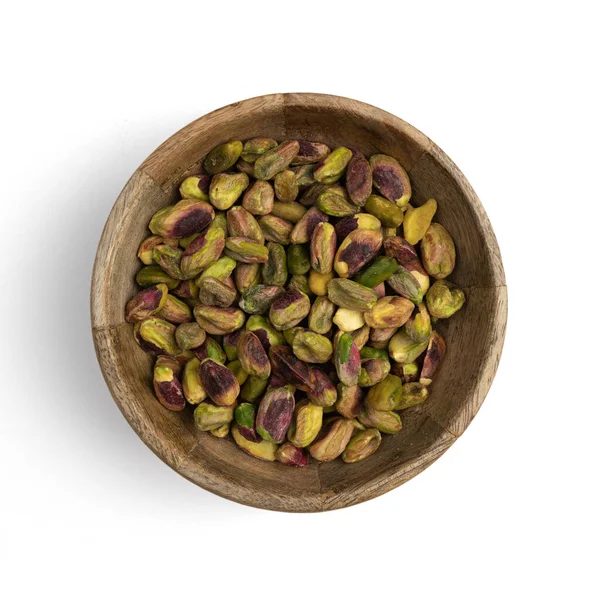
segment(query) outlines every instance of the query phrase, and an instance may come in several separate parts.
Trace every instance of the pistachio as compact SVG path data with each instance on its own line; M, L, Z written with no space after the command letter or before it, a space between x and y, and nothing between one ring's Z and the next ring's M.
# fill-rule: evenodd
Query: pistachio
M271 366L266 352L260 340L255 333L249 331L245 331L241 333L238 343L238 358L245 372L252 376L267 379L271 373Z
M243 263L238 265L235 270L235 284L239 292L243 294L260 283L261 276L260 273L260 263L249 263L247 264ZM267 261L268 259L268 250L267 252Z
M429 396L428 388L424 385L420 383L407 383L403 388L402 398L396 407L397 410L402 410L423 403Z
M324 336L316 333L309 330L305 330L295 335L292 346L294 354L300 359L306 362L319 364L328 362L331 358L333 354L333 349L331 341Z
M196 284L199 285L205 277L213 277L223 282L230 277L237 264L236 261L229 257L225 256L220 258L215 262L206 267L196 279Z
M309 251L306 245L298 244L289 245L287 252L287 266L288 270L291 275L305 275L310 269L310 256Z
M199 347L206 341L206 333L197 323L193 322L183 323L176 328L175 335L176 342L180 349L184 351L187 350L191 350Z
M361 208L366 202L372 191L372 171L369 163L363 156L355 155L349 162L346 173L346 186L351 202Z
M226 255L239 262L246 263L263 263L268 261L268 252L267 247L253 240L241 237L228 237L225 242L225 251Z
M293 416L295 404L293 389L290 385L278 388L270 389L260 402L256 417L256 431L263 439L275 443L279 443L283 442Z
M398 327L387 327L389 328L370 329L369 342L370 346L376 349L384 350L388 348L389 342L393 335L398 331Z
M306 208L295 202L291 203L285 202L274 202L271 214L278 217L295 224L303 217L306 212Z
M318 436L317 440L310 445L309 452L312 457L322 462L327 462L333 460L342 454L349 442L354 430L353 425L351 420L340 418L336 418L327 427L322 430L322 435Z
M241 403L236 408L234 412L234 418L241 436L252 442L258 442L262 439L258 434L255 427L256 413L256 409L254 405L250 403Z
M391 372L401 378L403 384L415 382L418 378L419 368L417 364L413 362L414 363L394 363L392 367Z
M362 387L371 387L383 381L389 374L391 366L389 360L386 358L369 358L371 359L362 360L358 381L358 385Z
M198 287L194 279L190 279L188 280L180 281L176 288L173 290L173 294L183 299L196 299L198 296Z
M276 147L266 152L257 158L254 164L255 178L262 180L267 180L271 179L278 173L286 169L299 152L299 143L294 140L289 140L283 142Z
M446 347L445 341L439 333L433 331L429 340L419 380L420 384L427 386L431 384L433 378L439 367L445 355Z
M408 243L413 245L419 242L424 236L429 227L437 209L437 203L435 199L429 199L422 205L416 208L409 207L404 216L403 227L404 237Z
M375 428L383 433L392 434L399 432L402 428L402 422L400 416L396 413L392 411L380 411L372 408L366 404L364 409L358 417L359 422L366 427L371 428Z
M382 349L377 349L373 347L369 346L365 346L360 350L360 354L361 360L364 360L377 358L388 359L388 354L386 350Z
M313 233L318 223L328 221L328 216L315 207L311 207L295 225L290 235L290 243L295 244L303 244L309 242L312 238Z
M465 296L463 291L449 281L441 279L436 281L427 292L426 297L426 302L430 315L438 319L448 318L461 309L465 301Z
M202 402L196 406L194 413L194 422L196 427L201 431L210 431L221 427L232 422L233 416L233 407L215 405L209 402Z
M315 183L315 184L306 189L298 200L301 205L306 207L310 207L314 206L317 200L321 193L331 188L333 186L319 183ZM312 174L314 180L314 168Z
M412 340L416 342L423 342L429 339L431 332L431 320L425 304L422 303L418 305L418 313L411 315L405 325L405 331Z
M392 237L396 237L397 235L397 228L393 227L386 227L382 229L382 233L384 241L389 238Z
M262 230L254 216L242 206L233 206L227 213L227 228L229 237L242 237L253 240L262 245L265 240Z
M367 406L375 410L382 411L390 411L395 409L400 402L402 395L402 382L400 378L394 375L387 375L384 379L369 389L365 401ZM372 360L383 360L381 359L369 359Z
M237 331L227 334L223 336L223 342L222 346L228 360L230 361L234 361L238 358L237 347L238 342L242 331L238 329Z
M140 244L137 256L145 265L150 265L154 263L154 258L153 249L157 246L166 244L167 245L176 247L178 244L178 240L174 239L166 238L156 235L152 235L147 238Z
M350 386L356 385L360 371L360 358L359 351L352 337L346 333L342 333L337 342L334 352L334 362L337 374L341 383Z
M308 365L296 357L293 353L292 349L287 346L271 346L269 350L269 355L271 362L273 374L280 376L287 383L296 387L307 389L310 383L310 371Z
M220 256L225 245L225 240L223 232L219 227L209 227L192 241L190 245L185 249L181 259L181 269L184 279L195 277L204 269L216 261Z
M353 277L356 273L376 256L382 245L383 240L381 232L377 230L369 230L357 229L349 234L341 243L335 256L334 268L340 277L347 278Z
M280 244L272 242L267 243L268 259L262 266L262 277L263 281L266 285L277 286L284 286L287 280L287 262L285 250Z
M381 229L381 222L375 216L365 213L360 213L355 215L342 218L335 226L336 234L339 242L344 239L353 231L357 229L373 230L377 231Z
M224 307L228 307L232 305L236 298L236 290L228 285L213 277L207 277L201 281L199 289L199 299L202 304L211 306Z
M298 153L291 163L293 165L305 165L319 162L322 159L329 154L330 148L326 145L322 143L303 140L298 140L299 145L299 149Z
M227 437L230 431L230 427L231 423L224 423L224 424L220 426L215 429L211 429L209 432L213 437L222 438L220 439Z
M337 399L335 405L336 411L343 416L349 419L354 419L361 413L362 409L363 392L358 385L348 386L341 383L337 385Z
M322 274L326 274L332 272L336 248L336 236L334 227L329 222L323 222L318 224L314 230L310 246L310 261L312 269L317 272Z
M368 197L368 198L364 206L365 211L378 219L384 227L398 227L403 221L404 217L404 213L400 207L377 195L373 194Z
M231 432L235 442L242 450L256 458L268 461L274 461L277 448L277 445L271 442L264 440L256 443L249 440L242 436L236 423L231 428Z
M383 154L375 154L370 159L370 163L374 185L385 198L401 207L406 206L410 200L411 196L411 185L408 176L406 172L396 159Z
M241 387L240 396L241 399L248 402L254 402L262 396L269 382L269 379L262 379L255 377L249 376L246 381Z
M328 287L329 283L333 280L334 276L333 272L323 274L315 271L311 269L309 273L308 282L309 288L311 292L318 296L324 296L328 295Z
M214 217L214 209L209 203L192 199L182 199L174 205L165 207L156 212L149 223L149 228L153 234L168 238L183 238L199 232L206 228L210 224Z
M423 265L428 274L437 279L445 279L454 270L456 255L454 243L448 231L439 223L432 223L427 230L421 242L421 250Z
M268 214L272 211L274 203L274 191L272 186L269 182L263 181L255 181L247 190L244 195L242 201L242 206L250 213L254 215L264 215Z
M269 214L259 218L259 225L263 233L265 239L269 241L285 245L290 244L290 236L294 226L292 223L276 216Z
M210 176L202 174L200 175L190 176L183 180L179 188L182 198L191 198L204 201L208 201L209 197L208 193L210 184Z
M348 201L345 188L335 185L321 192L317 199L316 206L325 214L336 217L344 217L354 215L360 209Z
M182 300L172 295L168 294L164 304L160 310L155 315L160 318L175 324L180 324L188 322L192 320L192 313L190 307Z
M271 138L261 137L257 137L248 140L244 143L240 158L249 163L254 163L261 155L278 146L277 141Z
M365 322L373 329L399 327L403 325L409 318L414 308L414 304L407 299L396 296L385 296L377 301L371 310L364 312Z
M276 299L270 307L269 316L271 322L276 329L281 330L287 329L296 325L307 316L310 310L310 301L307 295L295 289L287 290Z
M156 356L163 354L174 356L178 355L180 351L175 339L175 334L176 326L160 318L153 317L144 320L135 324L134 331L134 336L138 344L146 353Z
M296 175L293 170L286 169L276 174L274 178L274 189L277 199L283 202L293 202L299 194L299 187Z
M340 330L347 333L354 331L363 327L365 323L362 312L345 308L338 308L332 321L337 325Z
M398 267L397 261L395 259L385 256L377 256L367 267L357 274L354 280L358 283L367 287L374 288L389 279L396 271Z
M180 248L171 246L164 244L154 246L153 253L153 258L155 263L157 264L171 277L180 280L185 278L180 267L180 263L182 258L183 252Z
M312 295L309 285L307 276L302 275L295 275L291 277L287 287L289 289L295 289L305 294L310 298Z
M336 307L326 296L318 296L315 300L312 305L308 318L308 325L311 330L319 334L327 334L331 330L333 323L333 317Z
M313 174L314 170L314 164L303 165L295 166L291 169L295 175L297 184L299 189L305 188L314 184L315 182Z
M359 329L349 332L348 333L352 336L359 351L363 348L369 339L370 333L371 331L369 326L365 324Z
M219 173L214 176L211 182L209 192L210 203L216 208L220 210L226 210L232 207L249 185L250 182L249 177L246 173L241 172L239 173Z
M401 330L390 339L389 346L389 353L393 360L402 363L410 363L415 361L427 348L428 342L415 342L405 333L407 332Z
M306 451L291 444L286 442L277 448L275 456L277 461L288 466L303 467L308 465L308 456Z
M225 364L227 357L223 349L215 339L207 337L204 343L197 348L193 348L192 351L197 358L201 361L207 358L209 358L223 365Z
M359 311L364 311L369 310L374 306L377 301L377 296L371 289L353 281L348 279L341 279L337 278L330 281L327 287L328 295L329 299L339 307Z
M246 330L252 331L256 334L267 351L272 346L284 345L285 341L283 335L275 329L267 318L257 315L252 315L246 323Z
M185 407L185 400L181 384L178 378L181 366L175 358L169 356L159 355L155 364L153 376L153 385L156 396L161 404L166 408L173 411L182 411Z
M397 293L404 298L409 300L415 304L419 304L423 301L424 291L419 282L416 278L410 271L406 270L403 266L399 265L396 271L387 281L388 285Z
M295 447L304 448L312 443L321 429L323 417L323 408L306 399L297 403L293 415L293 419L287 432L287 438Z
M370 428L360 432L353 436L342 454L342 460L346 463L355 463L365 459L375 453L381 444L382 439L380 431L374 428Z
M213 175L227 170L233 166L240 156L243 149L243 145L241 141L231 141L216 147L207 154L204 161L204 169L208 174Z
M309 383L306 390L309 398L313 403L321 407L325 410L333 406L337 398L337 394L336 389L330 377L323 371L317 368L310 368L310 374Z
M283 293L283 287L276 285L256 285L248 290L244 295L239 305L242 310L249 314L263 314L267 313L271 305L277 297Z
M201 362L199 370L201 382L207 394L214 403L220 406L230 406L234 404L240 392L240 386L234 374L226 367L209 357Z
M194 405L198 404L206 399L207 395L200 378L200 374L199 370L200 366L200 360L194 357L185 364L183 373L182 384L183 392L186 399L189 403Z
M338 147L320 160L317 164L314 171L314 176L315 180L321 183L329 184L334 183L340 179L352 157L352 151L344 147Z
M155 314L163 308L166 302L168 294L168 287L164 284L158 284L144 289L138 293L127 303L125 311L125 317L128 322L142 321L150 317Z
M194 316L199 325L208 333L212 335L223 335L235 331L244 325L245 315L242 310L235 308L222 308L214 306L209 306L199 305L194 308Z

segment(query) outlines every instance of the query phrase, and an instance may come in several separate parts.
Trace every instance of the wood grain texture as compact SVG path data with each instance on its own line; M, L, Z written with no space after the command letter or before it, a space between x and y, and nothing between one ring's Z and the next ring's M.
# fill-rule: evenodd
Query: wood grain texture
M108 386L124 416L145 443L172 468L191 481L212 492L238 502L267 509L295 512L311 512L342 508L373 498L406 482L439 458L465 430L480 407L492 382L501 353L507 317L507 301L504 272L496 239L484 210L472 188L454 164L431 140L404 121L380 109L350 99L316 94L279 94L250 99L219 109L189 124L161 145L136 171L115 203L102 234L94 268L91 297L93 331L97 355ZM163 409L153 396L151 381L151 360L134 343L131 326L124 321L123 308L135 291L134 276L140 266L136 258L137 247L147 233L146 226L154 211L176 199L178 183L186 176L199 170L203 156L218 143L260 135L282 139L299 137L359 149L368 155L379 151L396 157L409 171L413 187L413 203L420 204L431 196L439 200L437 219L451 232L457 247L457 265L451 279L464 288L468 300L462 312L437 326L447 342L448 354L433 385L429 401L402 413L404 428L396 436L385 436L380 450L368 460L348 466L338 461L296 469L259 461L242 453L230 439L222 440L194 430L191 412L173 413Z

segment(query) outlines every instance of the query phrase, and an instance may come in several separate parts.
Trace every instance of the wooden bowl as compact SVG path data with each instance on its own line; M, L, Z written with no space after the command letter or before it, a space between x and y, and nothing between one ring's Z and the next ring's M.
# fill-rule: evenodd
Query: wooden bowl
M442 455L465 430L481 405L492 382L502 350L507 314L507 300L504 271L496 239L481 203L462 173L430 139L402 120L378 108L346 98L315 94L277 94L250 99L221 108L191 123L163 143L135 172L114 204L101 237L94 267L91 296L93 333L98 359L109 389L126 419L149 448L177 472L205 489L237 502L267 509L298 512L324 511L345 507L376 497L408 481ZM436 219L448 229L456 242L457 265L450 279L464 289L467 299L464 308L453 318L435 325L447 341L447 354L426 404L402 412L404 428L395 436L385 436L379 451L367 460L349 466L339 460L298 469L258 460L240 451L231 439L219 439L194 429L192 411L171 412L163 408L154 397L151 384L152 360L134 342L131 325L124 321L124 304L136 292L134 277L140 265L136 257L138 245L147 234L147 223L156 210L178 199L178 184L183 178L198 171L203 157L213 147L231 139L244 139L262 135L278 139L305 138L359 149L367 155L380 152L396 157L409 173L413 189L412 203L418 205L432 196L439 201Z

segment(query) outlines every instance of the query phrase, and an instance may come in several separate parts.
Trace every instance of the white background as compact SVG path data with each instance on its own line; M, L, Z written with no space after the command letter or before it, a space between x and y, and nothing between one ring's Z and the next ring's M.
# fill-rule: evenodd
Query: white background
M2 176L0 262L2 278L0 461L0 596L8 600L30 598L354 598L598 598L598 433L600 426L598 371L599 120L598 63L600 52L594 2L332 2L247 0L243 2L54 2L5 3L0 20L2 79L0 126ZM225 501L190 484L158 460L137 438L112 401L97 366L90 333L88 295L95 248L111 206L131 173L159 143L190 121L229 102L266 93L289 91L327 92L366 101L403 117L437 142L461 168L481 198L493 224L503 253L509 288L509 324L504 353L494 385L473 425L437 463L402 487L366 504L327 514L291 515L261 511Z

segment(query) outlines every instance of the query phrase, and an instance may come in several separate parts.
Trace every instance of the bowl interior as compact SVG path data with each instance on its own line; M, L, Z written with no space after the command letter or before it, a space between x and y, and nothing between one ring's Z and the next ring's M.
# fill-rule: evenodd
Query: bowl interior
M92 314L96 347L105 378L118 405L141 438L175 470L206 489L240 502L271 509L298 511L315 511L342 507L374 497L408 480L440 456L466 428L482 402L494 376L502 345L506 318L505 278L494 235L477 197L457 168L428 138L409 125L386 112L352 100L311 94L284 94L251 99L224 108L198 119L170 138L143 163L125 187L110 215L99 247L93 280ZM367 155L380 151L397 158L409 173L413 188L412 203L419 205L432 196L440 203L436 218L454 236L457 252L457 265L450 279L464 289L467 299L464 309L451 319L435 325L447 342L447 355L425 404L402 412L404 429L396 436L385 436L380 451L365 461L350 466L337 461L296 469L259 461L242 453L229 438L222 440L194 429L191 409L178 414L167 411L154 398L151 381L151 359L139 349L123 316L124 305L135 292L134 277L140 265L136 258L137 247L147 234L146 225L155 211L178 198L178 184L184 177L198 171L203 156L216 145L231 139L243 139L260 135L278 139L303 138L360 149Z

